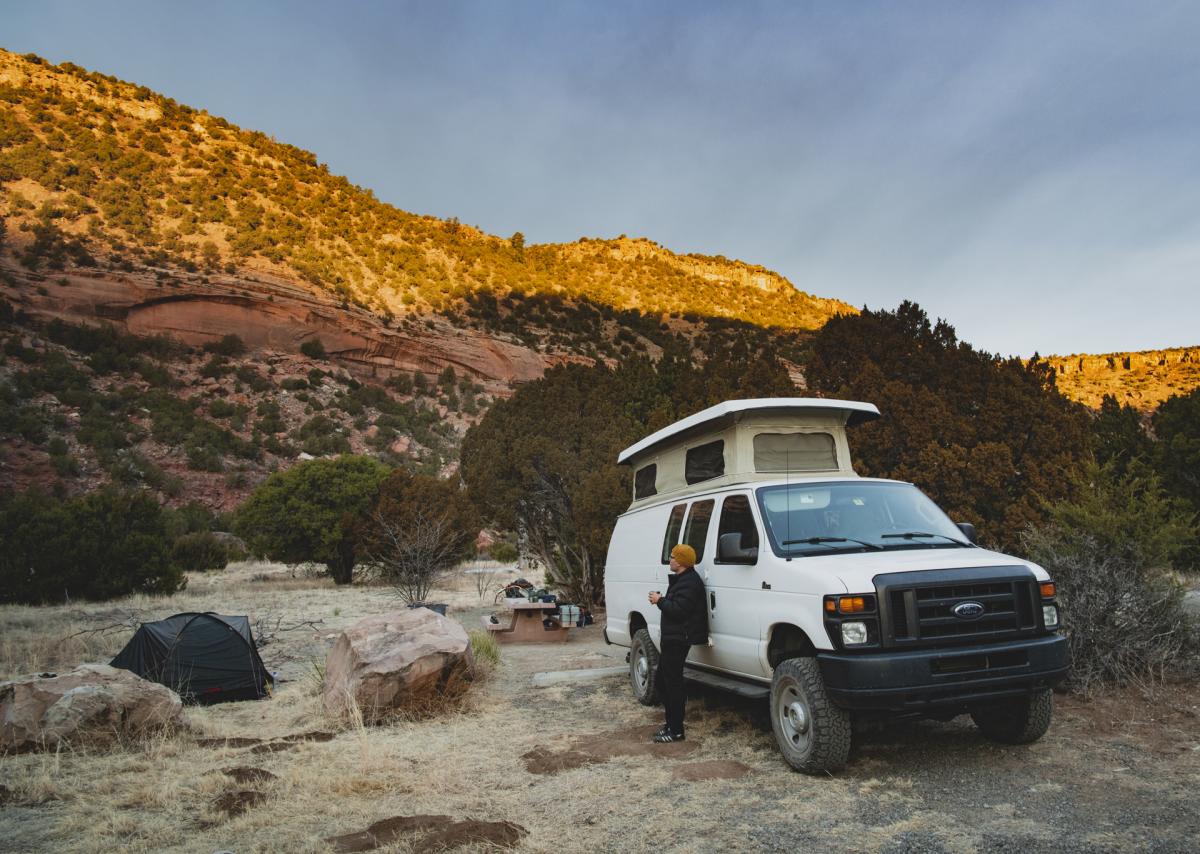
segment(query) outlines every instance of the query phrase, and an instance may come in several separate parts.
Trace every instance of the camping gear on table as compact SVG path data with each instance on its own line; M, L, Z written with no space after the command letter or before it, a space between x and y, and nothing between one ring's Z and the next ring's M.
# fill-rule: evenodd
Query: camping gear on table
M493 615L482 617L483 626L499 641L505 643L518 642L537 642L566 641L571 627L561 622L557 617L558 604L513 598L504 600L504 607L508 610L510 615L506 624Z
M580 627L583 625L581 611L580 607L572 604L560 604L559 608L560 620L564 625Z
M204 704L269 697L274 680L265 668L255 645L248 616L227 616L209 613L181 613L156 622L143 623L125 647L111 662L111 666L128 670L146 679L165 685L178 693L185 702Z

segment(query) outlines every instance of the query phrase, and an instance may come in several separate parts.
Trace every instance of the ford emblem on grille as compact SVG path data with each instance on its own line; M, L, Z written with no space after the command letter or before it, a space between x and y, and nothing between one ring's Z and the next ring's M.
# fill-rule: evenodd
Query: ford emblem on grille
M976 619L983 615L985 608L981 603L973 601L963 601L953 606L952 613L957 617L968 620Z

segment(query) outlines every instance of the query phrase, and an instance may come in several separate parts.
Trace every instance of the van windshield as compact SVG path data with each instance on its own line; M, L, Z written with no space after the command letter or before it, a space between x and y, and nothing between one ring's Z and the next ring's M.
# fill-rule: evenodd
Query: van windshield
M763 487L757 490L757 498L772 549L779 556L805 556L843 551L865 551L922 548L972 547L962 532L934 502L909 483L859 482L809 483Z

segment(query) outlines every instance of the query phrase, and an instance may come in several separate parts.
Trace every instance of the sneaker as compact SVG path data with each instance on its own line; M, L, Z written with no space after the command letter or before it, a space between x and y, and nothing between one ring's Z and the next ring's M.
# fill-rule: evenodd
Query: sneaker
M660 732L653 737L653 742L658 743L667 743L680 742L685 740L684 734L680 733L676 734L668 730Z

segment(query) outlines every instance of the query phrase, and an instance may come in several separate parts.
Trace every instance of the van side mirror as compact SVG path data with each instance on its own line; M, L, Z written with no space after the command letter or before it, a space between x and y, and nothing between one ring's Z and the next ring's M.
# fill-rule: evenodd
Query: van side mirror
M717 556L719 561L730 563L754 563L757 559L758 547L742 548L742 533L732 532L721 535L718 541Z
M977 535L975 527L972 523L964 522L957 522L957 526L962 532L970 543L975 544L977 543Z

